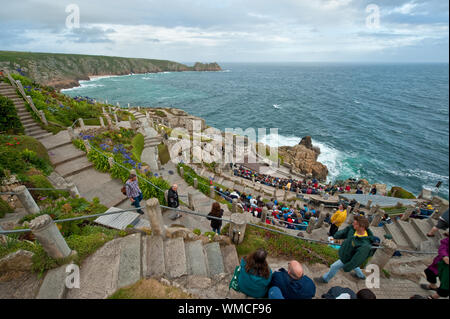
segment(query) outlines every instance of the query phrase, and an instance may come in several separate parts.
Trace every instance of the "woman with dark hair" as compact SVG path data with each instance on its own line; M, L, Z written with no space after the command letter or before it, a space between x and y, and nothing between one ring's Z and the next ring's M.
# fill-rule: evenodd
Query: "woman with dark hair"
M211 226L213 231L220 235L220 231L222 224L222 220L218 219L215 219L218 218L222 218L223 214L223 210L218 202L214 202L212 205L211 211L208 215L208 216L217 217L213 218L207 217L207 219L211 221Z
M266 260L267 253L262 247L248 256L242 258L240 265L241 269L238 280L239 288L242 293L254 298L262 298L267 295L268 287L271 281L272 275L272 270L270 269Z

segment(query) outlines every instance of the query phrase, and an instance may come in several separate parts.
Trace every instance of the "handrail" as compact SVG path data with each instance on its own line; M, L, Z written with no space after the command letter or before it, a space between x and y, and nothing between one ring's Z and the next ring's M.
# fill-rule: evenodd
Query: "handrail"
M342 246L342 244L338 244L307 238L296 236L283 232L258 225L250 223L248 225L274 232L291 237L302 240L310 242L323 244L337 246ZM160 207L171 210L184 212L190 214L206 218L210 218L224 221L228 222L233 223L231 220L205 215L198 212L181 209L160 205ZM437 252L426 252L418 251L400 250L396 251L414 254L437 254ZM385 247L379 246L372 246L371 249L382 249Z
M140 208L136 208L124 210L120 210L112 212L103 213L99 214L87 215L71 218L60 220L54 220L55 223L61 223L65 222L78 220L87 219L95 217L98 217L110 215L121 213L129 211L133 211L138 210L143 208L145 207L138 207ZM18 229L16 230L0 230L0 235L3 234L9 234L16 233L29 232L32 230L30 229Z
M162 189L152 183L142 176L140 176L138 177L142 179L146 182L154 187L160 191L164 194L165 192L166 191ZM93 151L94 150L106 158L108 158L108 156L107 156L100 151L95 148L89 141L88 143ZM127 170L128 172L132 171L130 169L118 163L113 160L112 162L122 168Z

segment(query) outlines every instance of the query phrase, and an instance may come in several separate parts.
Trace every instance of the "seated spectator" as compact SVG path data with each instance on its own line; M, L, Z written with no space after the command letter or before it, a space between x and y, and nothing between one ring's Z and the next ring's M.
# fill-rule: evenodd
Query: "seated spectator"
M376 195L377 194L377 190L375 186L374 185L371 191L370 190L370 195Z
M274 205L274 200L272 197L269 202L266 203L266 208L267 206L268 210L272 210L275 204Z
M356 294L349 288L345 288L338 286L336 286L329 289L328 292L322 295L322 299L376 299L375 295L371 290L367 289L363 289L359 290Z
M233 192L231 192L229 196L234 199L234 198L238 199L240 196L235 189Z
M269 285L272 279L272 272L266 261L267 253L264 249L260 248L253 253L241 259L241 271L238 280L239 290L243 293L254 298L264 298L267 294Z
M386 224L391 224L392 222L392 221L388 214L385 213L379 225L379 227L381 227L385 225Z
M269 299L311 299L315 296L316 288L314 282L309 277L304 274L302 265L298 262L294 260L288 263L288 268L287 272L283 267L273 274L270 285L269 294Z
M348 184L345 188L346 193L347 192L350 192L351 190L350 184L349 186Z
M363 194L363 190L362 192L361 188L359 188L356 190L356 194Z

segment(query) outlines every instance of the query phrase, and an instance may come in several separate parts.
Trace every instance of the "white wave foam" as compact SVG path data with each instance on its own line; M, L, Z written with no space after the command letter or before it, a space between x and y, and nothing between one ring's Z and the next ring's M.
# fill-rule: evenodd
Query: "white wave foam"
M120 77L117 75L105 75L103 76L89 76L90 80L88 81L97 81L103 79L115 77Z

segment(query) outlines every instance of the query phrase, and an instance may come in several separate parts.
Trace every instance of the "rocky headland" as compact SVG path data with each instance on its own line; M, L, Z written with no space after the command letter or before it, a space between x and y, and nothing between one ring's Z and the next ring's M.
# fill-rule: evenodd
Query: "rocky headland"
M50 86L60 89L75 87L79 86L79 80L89 80L91 76L121 75L151 73L165 72L202 71L222 71L221 67L216 63L203 63L197 62L192 66L188 66L174 61L150 59L87 55L67 54L40 53L0 51L0 68L13 72L23 73L32 78L42 85Z
M302 139L298 145L292 146L281 146L278 150L279 154L283 157L284 163L287 163L293 166L293 168L299 170L302 174L307 175L311 175L316 178L320 180L326 180L328 173L328 168L323 164L317 161L318 157L320 154L320 149L317 147L312 145L311 137L307 136Z

